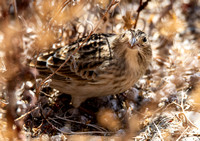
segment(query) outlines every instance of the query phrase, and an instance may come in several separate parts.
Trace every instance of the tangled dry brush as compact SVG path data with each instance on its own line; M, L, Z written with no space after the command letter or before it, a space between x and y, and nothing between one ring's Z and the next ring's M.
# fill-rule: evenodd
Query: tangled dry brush
M200 140L200 95L200 50L200 2L196 0L124 0L120 1L114 0L7 0L0 0L0 7L0 107L0 139L16 139L21 140L28 139L35 137L45 140L67 139L76 140L112 140ZM83 103L79 109L74 112L73 107L70 102L72 98L68 95L63 95L57 90L48 87L52 79L39 80L37 70L28 66L29 62L41 52L66 45L84 36L89 36L93 33L118 33L131 28L141 29L148 34L153 50L153 58L152 63L144 76L129 90L118 95L92 98Z

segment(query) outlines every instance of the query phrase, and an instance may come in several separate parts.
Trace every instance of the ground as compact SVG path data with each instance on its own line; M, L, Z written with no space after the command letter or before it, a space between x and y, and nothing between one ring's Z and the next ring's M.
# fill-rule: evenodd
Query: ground
M184 0L180 1L176 0L139 0L135 1L131 0L124 0L120 1L110 0L90 0L86 1L66 0L34 1L30 0L24 1L8 1L4 0L0 2L0 47L0 105L0 139L37 140L35 139L48 140L139 140L179 140L183 141L192 140L200 140L200 114L199 110L200 96L200 69L200 2L197 0ZM50 79L41 85L42 80L36 79L38 75L38 71L27 66L31 60L41 52L54 48L58 48L74 41L84 35L90 36L90 33L117 33L133 28L143 30L148 35L153 51L153 57L152 62L145 74L133 87L123 93L111 96L92 98L84 102L78 109L74 109L70 102L71 98L70 95L62 94L58 91L49 87Z

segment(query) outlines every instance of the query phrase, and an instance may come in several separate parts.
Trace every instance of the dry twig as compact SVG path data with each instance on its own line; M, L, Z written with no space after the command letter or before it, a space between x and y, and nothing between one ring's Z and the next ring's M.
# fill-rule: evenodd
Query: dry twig
M139 17L140 13L144 8L145 10L145 8L148 4L149 1L150 1L152 0L148 0L147 1L143 3L142 0L140 0L140 4L137 10L137 15L134 26L134 30L136 28Z

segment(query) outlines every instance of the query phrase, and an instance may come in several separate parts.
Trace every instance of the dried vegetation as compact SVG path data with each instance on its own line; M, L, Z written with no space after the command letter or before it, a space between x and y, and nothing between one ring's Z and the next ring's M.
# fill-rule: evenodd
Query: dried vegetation
M127 140L200 140L200 80L200 2L197 0L137 0L123 0L121 1L113 0L16 0L1 0L0 3L0 112L0 139L12 139L23 140L27 139L56 140ZM45 80L37 79L38 74L37 70L29 67L28 63L41 52L53 48L58 48L74 41L84 35L89 36L93 33L118 33L131 28L138 28L145 31L149 36L153 50L153 60L151 65L144 76L129 90L119 95L94 98L89 99L82 104L78 110L74 110L70 102L70 96L61 94L56 90L49 88L50 79L53 74Z

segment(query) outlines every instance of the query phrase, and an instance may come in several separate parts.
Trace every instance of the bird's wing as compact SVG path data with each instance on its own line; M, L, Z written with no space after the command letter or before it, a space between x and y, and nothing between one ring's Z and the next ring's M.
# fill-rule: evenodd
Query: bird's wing
M84 37L69 45L58 49L40 54L37 58L36 68L37 68L41 76L46 77L55 72L70 56L70 59L64 64L62 68L61 68L57 71L53 77L53 79L64 80L69 80L73 79L78 80L95 80L95 78L98 74L98 70L108 62L108 60L112 60L113 50L111 47L111 43L110 42L114 39L116 35L112 34L94 34L84 43L83 43L86 38L87 37ZM72 56L73 52L81 45L82 45L78 52L73 55Z

